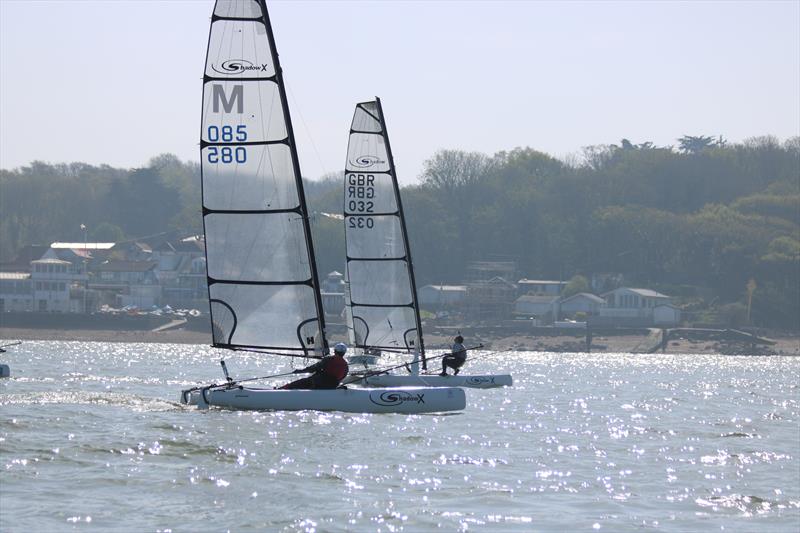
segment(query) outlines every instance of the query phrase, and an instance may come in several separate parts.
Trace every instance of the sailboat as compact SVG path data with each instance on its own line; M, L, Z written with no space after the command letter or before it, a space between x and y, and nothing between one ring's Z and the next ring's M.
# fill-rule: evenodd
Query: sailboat
M230 350L245 350L269 355L319 359L329 352L323 310L308 213L281 68L265 0L217 0L213 10L203 84L201 151L202 206L208 288L214 347ZM413 413L461 410L466 406L464 390L452 387L441 392L424 389L365 390L341 388L330 390L281 390L249 387L229 377L224 361L225 381L183 390L180 401L202 407L214 406L237 409L300 410L308 409L374 413L390 412Z
M461 386L479 388L511 386L511 375L471 375L443 376L419 373L419 366L427 370L420 311L404 213L391 149L380 99L376 97L374 101L357 103L351 125L345 171L344 196L344 218L347 257L346 270L346 315L351 341L355 349L368 353L377 351L406 354L413 358L408 367L410 375L364 372L362 377L351 376L349 382L378 387L418 385L423 386Z

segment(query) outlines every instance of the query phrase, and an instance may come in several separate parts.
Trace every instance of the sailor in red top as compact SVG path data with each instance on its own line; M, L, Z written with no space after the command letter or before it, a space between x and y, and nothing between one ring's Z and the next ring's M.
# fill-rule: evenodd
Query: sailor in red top
M279 388L282 389L336 389L344 378L348 375L349 368L348 364L344 357L347 347L344 343L337 343L334 348L334 356L326 356L318 362L305 368L295 370L294 373L313 373L311 376L294 381Z

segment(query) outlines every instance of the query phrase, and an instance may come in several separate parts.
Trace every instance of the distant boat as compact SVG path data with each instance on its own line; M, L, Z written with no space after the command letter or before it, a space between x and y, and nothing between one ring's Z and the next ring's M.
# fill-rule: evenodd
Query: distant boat
M207 276L214 347L232 350L244 350L275 356L321 358L328 352L321 296L306 203L283 79L265 0L217 0L212 17L204 79L201 148L202 200ZM280 390L246 387L226 375L226 382L182 391L182 403L239 409L298 410L307 409L379 413L387 412L414 413L461 410L466 406L464 390L452 387L434 392L426 389L380 390L359 389L309 390Z
M401 197L380 98L357 104L350 129L344 184L344 215L346 246L346 319L351 342L364 363L375 363L365 358L377 351L393 352L407 355L411 375L377 374L366 370L362 378L350 377L349 382L379 387L400 386L460 386L486 388L512 385L511 375L473 375L443 376L419 373L419 366L426 370L427 364L415 278Z
M11 375L10 366L7 364L0 364L0 378L9 378ZM16 341L0 346L0 353L4 353L8 350L4 349L6 348L19 345L23 342L21 341Z

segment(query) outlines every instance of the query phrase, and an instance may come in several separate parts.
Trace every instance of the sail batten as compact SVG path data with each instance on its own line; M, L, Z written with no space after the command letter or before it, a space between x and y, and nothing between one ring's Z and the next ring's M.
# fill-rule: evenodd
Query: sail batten
M346 269L346 312L351 340L357 348L407 352L424 351L411 257L395 169L380 100L357 103L350 129L344 187L344 210L347 264Z
M309 355L326 351L324 319L306 205L284 85L266 6L263 0L217 0L212 17L203 82L201 145L202 203L206 250L206 266L214 345L231 349L258 349L294 355Z

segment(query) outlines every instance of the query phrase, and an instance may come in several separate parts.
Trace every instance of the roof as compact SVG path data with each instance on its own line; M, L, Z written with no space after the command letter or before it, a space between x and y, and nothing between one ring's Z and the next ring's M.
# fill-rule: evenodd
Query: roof
M49 247L56 249L81 249L104 250L110 249L116 244L112 242L108 243L94 243L90 242L86 243L82 242L75 243L61 242L53 242Z
M566 298L561 302L564 303L574 299L581 297L588 299L596 303L605 303L604 299L600 297L590 293L585 293L581 292Z
M121 260L119 261L105 261L96 267L96 271L113 272L145 272L154 268L157 264L156 262L148 261L127 261Z
M666 295L653 290L647 289L629 289L632 291L643 296L649 297L664 298L670 298Z
M196 236L186 238L176 242L170 242L166 241L154 249L157 251L194 252L204 251L204 241L200 238Z
M30 273L22 272L0 272L0 280L23 280L30 279L31 275Z
M557 301L560 297L556 295L523 295L516 299L515 302L535 303L540 304L548 304Z
M466 291L467 287L463 285L430 285L426 285L421 288L429 288L434 290L443 291L459 292Z
M517 284L555 284L566 285L567 283L566 281L546 280L533 280L525 278L520 279Z
M133 242L128 241L124 242L116 243L113 248L116 249L132 249L137 248L142 251L149 252L152 250L151 246L146 243L137 241Z
M46 259L40 259L32 261L30 262L33 264L61 264L69 265L73 264L69 262L64 260L52 258L48 258Z
M643 297L660 298L665 298L669 299L671 297L650 289L645 289L626 287L620 287L602 294L601 296L605 297L611 294L621 291L627 291L632 292L639 295Z

